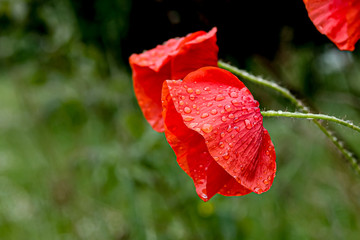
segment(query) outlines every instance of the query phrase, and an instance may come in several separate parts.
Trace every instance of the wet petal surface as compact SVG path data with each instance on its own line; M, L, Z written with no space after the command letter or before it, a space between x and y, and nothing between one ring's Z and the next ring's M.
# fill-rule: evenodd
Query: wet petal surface
M202 152L206 158L206 164L200 165L209 167L204 171L200 171L206 175L200 178L210 182L206 185L208 190L213 188L207 186L214 186L218 193L225 195L243 195L250 192L261 193L269 189L273 181L276 169L275 160L275 150L268 133L263 127L258 102L254 100L248 89L232 74L224 70L213 67L206 67L189 74L183 81L167 81L164 85L163 105L166 109L163 115L167 129L165 132L170 144L174 148L174 145L181 146L184 150L183 154L178 154L175 149L179 164L187 167L182 167L193 179L196 185L194 178L189 169L198 169L199 165L193 163L199 161L200 157L199 153L191 157L192 152ZM173 130L179 128L180 122L182 125L180 130ZM212 177L218 181L211 181ZM193 143L191 139L195 139Z

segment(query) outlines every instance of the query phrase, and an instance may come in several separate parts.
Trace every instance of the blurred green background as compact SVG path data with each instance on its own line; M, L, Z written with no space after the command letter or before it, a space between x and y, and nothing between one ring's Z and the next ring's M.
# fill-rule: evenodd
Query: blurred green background
M359 44L355 52L341 52L314 28L308 19L301 1L279 1L290 6L285 16L277 13L281 6L267 3L262 7L230 1L196 1L66 0L0 0L0 239L112 239L116 240L131 239L312 239L360 239L360 176L355 173L323 134L308 120L266 118L263 123L269 131L277 152L278 171L272 188L262 195L252 194L241 197L226 197L218 195L205 204L197 197L192 181L177 165L176 159L163 134L154 132L145 121L137 104L132 87L131 73L127 59L132 52L140 52L173 37L182 36L189 32L217 26L221 58L256 74L275 80L288 87L316 111L360 122L360 59ZM295 110L290 103L270 90L245 82L263 109ZM359 157L360 137L358 133L329 123L331 127ZM238 16L249 21L237 21L226 11L239 12ZM258 28L267 24L274 28ZM212 14L221 9L221 14ZM262 13L271 15L262 18Z

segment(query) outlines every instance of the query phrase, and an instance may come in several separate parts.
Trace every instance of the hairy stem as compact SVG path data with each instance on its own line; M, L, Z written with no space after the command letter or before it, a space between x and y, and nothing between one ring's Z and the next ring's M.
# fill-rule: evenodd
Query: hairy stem
M336 117L323 114L304 113L296 112L292 112L276 111L271 110L267 111L263 111L260 113L264 116L271 117L282 117L299 118L303 118L313 120L311 119L325 120L334 122L342 125L357 131L360 133L360 127L356 125L349 121L344 120L337 118Z
M309 114L310 112L309 108L301 101L294 96L289 90L281 86L276 83L262 78L257 76L252 75L245 71L237 68L221 61L219 61L218 64L219 67L227 70L238 76L242 79L260 85L267 87L279 93L293 103L298 109L301 113ZM320 119L314 118L312 120L318 127L328 138L336 147L342 154L355 170L360 174L360 163L358 159L354 157L354 154L345 148L342 142L340 142L336 136L325 127L321 124Z

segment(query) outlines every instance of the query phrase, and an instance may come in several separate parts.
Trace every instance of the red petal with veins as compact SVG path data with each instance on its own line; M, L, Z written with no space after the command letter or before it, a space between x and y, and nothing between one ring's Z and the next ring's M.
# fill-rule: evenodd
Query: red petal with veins
M165 133L169 143L174 150L179 164L186 173L193 179L198 194L203 200L207 200L217 193L228 196L239 196L254 192L259 194L268 190L272 184L276 171L275 156L275 150L268 133L263 126L258 102L254 100L248 89L231 73L223 69L212 67L204 67L186 76L183 81L165 81L163 88L163 116L165 124Z
M347 50L352 51L354 50L354 46L360 37L360 0L304 0L305 5L309 16L319 32L326 35L329 39L335 43L340 50Z
M217 59L218 47L216 44L216 33L217 29L213 28L209 33L202 31L193 33L181 38L170 39L162 45L158 45L156 48L146 51L141 54L134 54L130 56L129 60L133 73L133 78L134 90L140 107L145 117L154 130L160 132L164 131L163 120L161 114L161 91L163 82L168 79L181 79L191 72L205 66L217 66Z

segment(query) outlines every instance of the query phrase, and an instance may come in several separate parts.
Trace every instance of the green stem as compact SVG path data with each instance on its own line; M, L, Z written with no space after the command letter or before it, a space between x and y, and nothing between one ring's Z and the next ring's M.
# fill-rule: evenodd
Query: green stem
M218 66L229 71L243 79L253 83L267 87L279 93L289 100L303 113L310 113L309 108L293 95L291 93L288 89L282 87L276 83L262 78L257 76L252 75L245 71L239 69L221 61L219 61ZM334 135L334 134L324 127L318 119L313 119L313 121L317 126L333 143L355 170L360 174L360 163L358 159L354 157L354 154L347 150L339 140Z
M356 125L355 126L352 122L340 119L333 116L330 116L322 114L304 113L294 112L290 112L276 111L270 110L268 111L263 111L260 113L264 116L271 117L281 117L300 118L304 118L312 120L312 119L325 120L334 122L342 125L357 131L360 133L360 127Z

